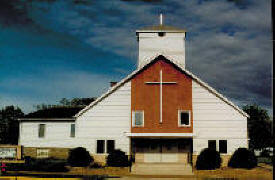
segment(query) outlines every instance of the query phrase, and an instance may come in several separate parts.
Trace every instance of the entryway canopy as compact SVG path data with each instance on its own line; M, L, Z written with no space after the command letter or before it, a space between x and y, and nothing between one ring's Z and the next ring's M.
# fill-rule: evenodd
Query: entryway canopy
M194 137L194 133L133 133L125 132L125 135L129 137Z

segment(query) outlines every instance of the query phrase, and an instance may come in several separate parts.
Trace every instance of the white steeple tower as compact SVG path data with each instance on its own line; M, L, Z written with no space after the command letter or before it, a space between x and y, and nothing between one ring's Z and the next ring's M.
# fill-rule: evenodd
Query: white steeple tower
M186 31L182 29L164 25L163 16L164 15L160 14L160 25L147 27L136 31L138 42L139 49L138 62L138 68L142 66L148 62L151 58L157 55L163 55L170 60L184 68L185 68L185 43Z

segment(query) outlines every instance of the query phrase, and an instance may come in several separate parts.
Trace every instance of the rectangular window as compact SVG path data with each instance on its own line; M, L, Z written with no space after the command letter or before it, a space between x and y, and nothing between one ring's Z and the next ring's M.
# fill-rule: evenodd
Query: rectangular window
M104 153L105 151L105 141L103 140L97 140L97 147L96 152L99 153Z
M222 153L227 153L227 140L219 140L219 152Z
M75 124L71 124L71 126L70 137L75 137Z
M178 116L178 120L179 126L189 126L191 125L190 120L190 111L180 110L179 109Z
M115 148L115 141L113 140L107 140L107 153L108 153L112 152Z
M37 155L37 158L48 158L49 156L49 149L37 149L37 153L36 151Z
M39 138L41 138L45 137L45 124L39 124L39 130L38 134Z
M132 114L133 126L139 127L140 126L142 127L144 124L144 111L133 111Z
M208 140L208 148L211 149L216 150L216 140Z

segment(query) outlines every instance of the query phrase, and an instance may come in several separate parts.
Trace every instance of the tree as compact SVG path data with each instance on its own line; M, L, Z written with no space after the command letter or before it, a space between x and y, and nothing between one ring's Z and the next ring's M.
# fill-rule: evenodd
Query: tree
M19 129L19 123L17 119L24 116L24 114L20 108L18 107L10 106L6 106L4 109L0 110L0 144L16 144L18 143Z
M248 134L250 141L249 140L249 145L250 149L261 149L272 146L272 123L268 114L267 110L264 109L255 104L253 105L247 105L243 107L243 110L250 116L248 119Z
M74 106L87 106L88 105L96 99L94 98L73 98L70 102L71 105Z
M60 100L58 104L56 104L48 105L43 103L39 105L34 105L34 108L38 109L36 110L41 110L53 108L60 107L84 107L88 105L96 99L95 97L90 97L92 98L75 98L71 99L63 98Z
M70 101L68 99L64 98L62 98L59 102L61 105L66 106L70 105Z

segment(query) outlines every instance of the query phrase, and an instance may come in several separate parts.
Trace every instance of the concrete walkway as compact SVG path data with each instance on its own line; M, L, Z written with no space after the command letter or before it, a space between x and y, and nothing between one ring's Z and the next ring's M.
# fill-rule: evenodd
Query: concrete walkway
M187 164L173 163L136 163L132 165L132 170L131 174L136 175L193 175L192 169L191 165Z

